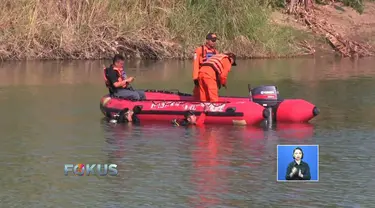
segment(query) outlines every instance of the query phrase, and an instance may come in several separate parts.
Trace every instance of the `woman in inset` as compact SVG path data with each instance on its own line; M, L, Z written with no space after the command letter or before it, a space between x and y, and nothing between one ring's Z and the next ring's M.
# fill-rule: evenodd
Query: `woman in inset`
M299 147L298 147L293 150L293 157L294 161L290 163L289 164L287 168L286 175L286 180L309 180L311 179L310 170L308 163L302 161L304 155L302 149Z

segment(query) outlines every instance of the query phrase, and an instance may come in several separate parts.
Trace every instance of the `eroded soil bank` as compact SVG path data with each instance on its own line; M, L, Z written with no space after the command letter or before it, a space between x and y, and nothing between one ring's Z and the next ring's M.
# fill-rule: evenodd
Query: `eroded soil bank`
M307 12L299 7L294 14L287 14L281 11L277 11L272 14L272 20L277 24L290 26L298 30L306 31L306 32L314 34L315 37L321 37L321 41L308 41L308 45L317 52L331 52L346 57L354 57L373 56L375 51L374 49L375 41L375 4L372 2L364 2L364 12L361 14L349 7L345 7L342 3L332 3L328 5L321 5L315 4L313 9Z

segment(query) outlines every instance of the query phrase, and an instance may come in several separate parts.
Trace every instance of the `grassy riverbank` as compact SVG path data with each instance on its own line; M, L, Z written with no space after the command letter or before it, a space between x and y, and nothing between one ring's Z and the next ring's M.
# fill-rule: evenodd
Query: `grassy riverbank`
M209 32L217 32L220 39L218 47L221 51L228 50L233 51L241 57L260 57L291 56L305 52L304 47L297 46L300 40L312 40L312 36L307 33L288 26L281 26L270 22L271 11L267 6L270 2L251 0L238 0L234 1L222 0L113 0L109 1L95 0L4 0L0 12L0 59L95 59L111 57L115 52L123 52L130 57L149 58L190 58L198 44L203 43L205 35Z

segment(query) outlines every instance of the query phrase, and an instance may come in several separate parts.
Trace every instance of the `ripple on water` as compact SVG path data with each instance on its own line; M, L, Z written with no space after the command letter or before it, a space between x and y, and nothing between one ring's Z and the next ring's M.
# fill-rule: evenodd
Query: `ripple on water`
M373 77L374 69L372 62L354 67L346 61L338 67L336 62L326 63L321 60L303 60L299 59L286 64L280 60L276 62L251 61L243 65L243 70L236 70L229 82L237 84L225 94L246 95L245 88L249 82L259 85L271 81L278 86L283 96L307 99L321 108L321 115L312 121L312 126L288 126L265 132L261 129L250 128L208 126L204 128L179 128L168 125L146 125L140 126L112 125L102 121L98 106L99 99L104 93L100 70L88 70L90 75L75 79L78 68L87 66L77 65L72 69L64 68L64 78L48 69L47 82L42 82L42 70L33 71L28 64L27 74L37 74L40 80L22 83L16 76L25 77L18 69L4 75L5 86L0 91L0 108L4 119L0 120L1 143L0 148L0 169L3 174L0 180L0 200L3 207L185 207L357 207L371 207L375 202L373 195L375 184L372 176L375 170L374 166L373 151L375 144L373 110L375 95L372 91L375 82ZM320 144L320 174L318 183L276 183L276 148L277 144ZM63 176L64 163L117 163L119 168L119 177ZM139 87L160 86L160 79L168 87L170 83L161 71L166 70L184 80L172 81L183 91L190 91L189 71L155 67L154 71L143 70L138 83ZM56 83L51 87L51 76Z

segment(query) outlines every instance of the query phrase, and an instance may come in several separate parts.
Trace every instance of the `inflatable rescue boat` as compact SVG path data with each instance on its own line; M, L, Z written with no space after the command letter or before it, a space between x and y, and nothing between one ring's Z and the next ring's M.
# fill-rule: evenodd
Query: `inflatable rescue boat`
M147 121L154 122L170 122L174 119L183 119L187 112L193 113L198 117L202 112L206 112L205 124L224 124L255 125L260 124L264 119L274 122L302 123L307 122L319 114L319 109L314 105L309 102L302 99L283 99L279 97L279 93L276 86L260 86L253 89L249 88L249 97L243 97L221 96L219 102L214 103L195 101L191 94L182 93L177 90L145 90L146 100L138 101L129 100L108 95L103 96L100 103L100 108L102 112L109 119L125 109L137 109L137 116L141 122Z

